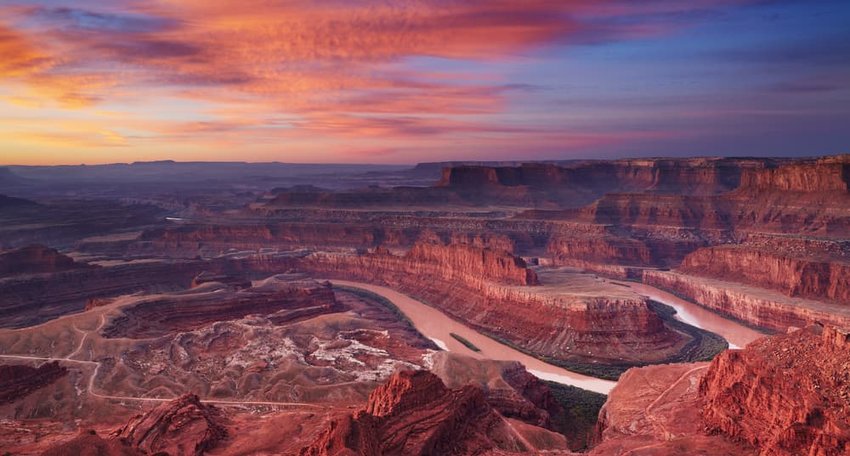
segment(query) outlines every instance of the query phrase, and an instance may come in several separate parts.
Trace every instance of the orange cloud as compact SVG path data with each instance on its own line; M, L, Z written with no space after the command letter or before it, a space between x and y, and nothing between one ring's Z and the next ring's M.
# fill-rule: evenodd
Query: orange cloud
M209 144L213 147L238 146L248 137L251 143L296 144L298 148L310 148L307 139L336 148L335 141L362 138L370 142L351 150L376 151L390 155L404 148L403 140L427 137L435 145L440 136L487 134L495 137L541 135L548 144L548 132L516 126L490 118L509 110L510 94L519 89L498 72L450 69L417 71L404 66L412 58L427 57L495 65L520 58L529 48L554 43L582 43L656 33L658 28L628 22L600 25L600 20L640 9L627 1L607 0L592 2L561 0L425 0L372 1L366 0L163 0L115 2L68 2L69 7L41 6L36 2L0 10L7 22L0 24L0 93L13 107L37 110L47 105L86 110L105 102L124 105L135 115L97 117L104 125L79 135L65 131L22 133L21 140L88 147L124 145L145 149L167 145ZM585 144L612 139L560 134L554 140ZM678 2L650 2L654 12L679 11L685 8ZM192 114L171 115L170 106L192 104ZM102 134L131 129L138 135ZM383 138L388 144L373 144Z

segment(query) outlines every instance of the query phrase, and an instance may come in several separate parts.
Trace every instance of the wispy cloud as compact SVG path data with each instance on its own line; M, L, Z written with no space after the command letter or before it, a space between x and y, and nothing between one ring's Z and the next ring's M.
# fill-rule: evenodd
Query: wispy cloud
M54 134L54 146L81 144L151 148L153 144L239 144L238 134L247 143L289 144L302 149L309 138L337 151L382 151L379 155L397 157L405 147L420 148L423 140L442 147L453 139L479 145L508 140L528 147L555 148L559 140L567 150L572 145L615 144L628 138L645 140L641 133L615 127L599 133L582 132L556 121L534 126L515 121L526 98L538 100L537 110L561 108L542 84L514 77L526 65L533 65L554 47L564 56L564 49L654 39L728 15L731 6L760 2L747 0L646 1L604 0L593 2L562 0L404 0L397 1L351 0L269 2L265 0L117 0L113 2L38 0L0 6L0 95L11 109L28 109L54 116L56 109L91 110L105 105L129 115L103 118L105 131L133 130L139 134L118 137L87 130L86 141L75 141L65 132ZM798 58L841 63L847 54L799 48L750 55L746 51L725 53L724 59L786 60ZM835 81L802 81L773 84L776 91L797 92L828 90ZM42 130L20 140L51 137ZM360 141L365 144L341 147L339 141ZM193 106L177 115L169 112L175 106L182 109Z

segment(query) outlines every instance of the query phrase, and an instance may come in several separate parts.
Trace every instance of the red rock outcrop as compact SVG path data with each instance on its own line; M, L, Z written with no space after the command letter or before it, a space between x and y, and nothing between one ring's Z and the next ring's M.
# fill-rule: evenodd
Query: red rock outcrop
M510 429L509 425L489 406L481 389L470 385L454 390L448 390L438 377L428 371L403 371L393 375L386 383L372 392L364 409L351 415L334 418L313 444L301 450L301 456L320 456L345 454L369 456L386 455L434 455L438 454L473 455L496 449L511 451L529 451Z
M13 402L18 399L25 396L33 391L45 387L67 374L68 369L62 366L60 366L58 362L55 361L43 364L37 368L25 365L0 365L0 404L4 404Z
M677 270L684 273L746 283L765 288L777 290L787 295L834 301L838 303L850 304L850 260L814 256L810 254L794 255L788 254L776 249L765 249L731 245L700 249L688 255Z
M850 333L833 328L815 326L785 334L755 341L742 351L726 351L714 360L700 383L700 393L704 398L703 416L708 429L713 432L724 434L757 447L760 455L781 456L805 455L836 456L850 454Z
M0 252L0 277L25 274L52 273L56 272L90 267L89 265L78 263L71 258L43 245L34 244L29 246Z
M132 447L142 450L149 454L164 453L175 456L201 455L219 445L221 441L227 438L226 421L221 412L212 406L201 403L197 395L187 394L172 401L163 404L130 420L127 424L114 432L113 436Z
M590 454L600 456L628 454L652 455L689 454L783 456L837 456L850 454L850 333L835 328L816 325L784 334L758 339L742 350L726 350L710 363L665 365L631 369L622 376L599 415L596 445Z
M539 282L534 271L530 270L522 259L507 252L462 244L443 245L435 243L418 243L408 252L407 257L411 260L417 262L441 264L441 270L449 274L448 279L453 279L457 273L478 277L500 283L515 285L534 285Z

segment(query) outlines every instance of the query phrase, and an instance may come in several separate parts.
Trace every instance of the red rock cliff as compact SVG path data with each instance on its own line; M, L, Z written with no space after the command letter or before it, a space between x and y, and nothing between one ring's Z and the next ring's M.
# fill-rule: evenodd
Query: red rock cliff
M749 170L743 173L741 180L740 190L745 192L760 191L817 192L828 192L847 193L850 189L850 155L832 157L816 160L791 163L773 168L757 169Z
M439 264L442 270L472 275L501 283L516 285L534 285L538 283L537 275L528 268L522 259L504 251L478 247L472 245L460 244L443 245L436 243L418 243L409 252L407 256L413 261Z
M844 331L816 326L782 335L758 340L741 351L726 351L714 360L700 383L700 392L704 399L703 416L708 429L748 443L758 448L760 455L783 456L809 455L834 456L850 454L850 334Z
M774 249L751 248L746 246L721 246L716 247L700 249L688 255L678 270L685 273L747 283L761 287L774 289L793 297L797 296L834 301L850 305L850 261L790 254Z

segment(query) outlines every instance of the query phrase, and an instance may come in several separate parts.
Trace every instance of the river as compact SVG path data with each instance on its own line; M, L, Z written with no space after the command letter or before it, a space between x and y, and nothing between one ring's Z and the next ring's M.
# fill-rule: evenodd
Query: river
M388 299L400 309L420 332L445 350L481 359L517 361L523 364L528 371L539 378L604 394L608 394L616 382L580 374L549 364L496 341L484 335L464 324L451 318L439 310L401 293L386 287L364 283L338 280L331 280L335 284L363 289ZM732 348L742 347L763 334L665 292L644 284L627 283L635 292L645 295L654 300L674 307L677 311L677 318L688 324L717 333L729 341ZM460 335L482 351L474 352L452 337L451 333Z

